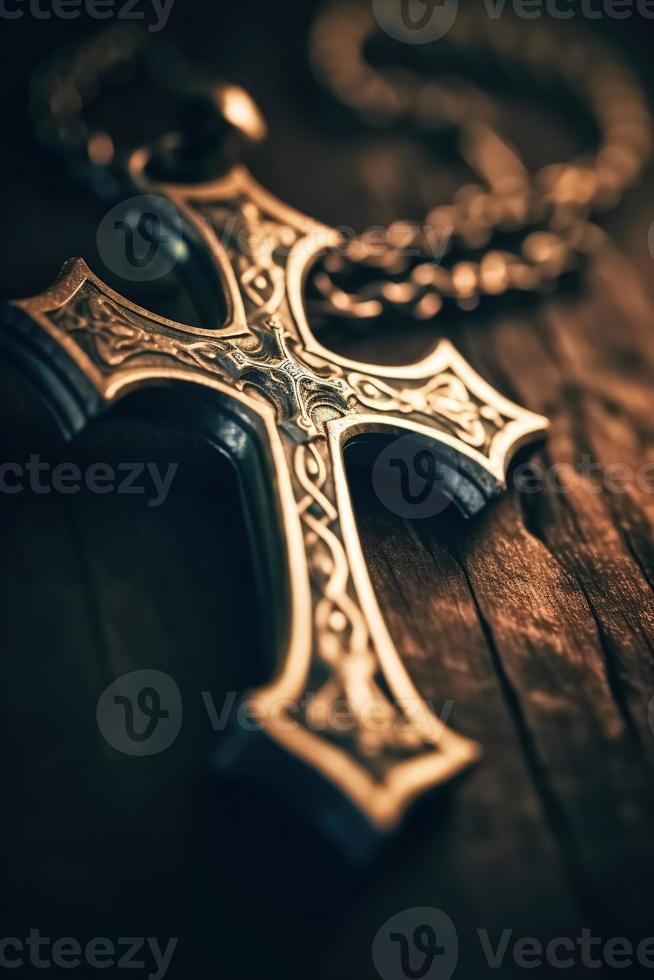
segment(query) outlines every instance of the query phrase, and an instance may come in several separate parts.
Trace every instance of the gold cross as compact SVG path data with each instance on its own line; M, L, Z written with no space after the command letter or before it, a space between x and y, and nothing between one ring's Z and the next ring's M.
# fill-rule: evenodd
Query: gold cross
M393 829L414 797L462 772L480 754L477 744L441 724L415 687L390 638L369 578L352 509L342 452L349 440L372 433L421 438L457 470L451 493L468 516L504 487L506 464L517 446L547 429L546 419L515 406L481 379L448 341L441 340L427 358L409 366L387 367L353 361L327 350L311 332L303 304L303 278L317 252L340 243L338 234L287 207L261 188L241 166L218 181L194 186L163 185L148 189L171 201L219 277L227 304L227 322L221 329L200 329L151 314L112 291L79 260L70 261L57 284L40 296L14 304L8 327L35 356L33 360L68 432L78 431L90 417L142 384L191 384L202 389L212 412L202 429L254 474L252 508L259 527L255 548L270 546L282 558L283 582L268 582L268 589L287 603L281 635L271 638L279 655L277 672L267 685L249 696L250 709L260 724L259 739L245 733L233 737L220 757L246 769L274 772L294 786L300 773L314 775L299 790L313 799L326 824L358 841ZM137 154L131 169L138 180L145 169Z

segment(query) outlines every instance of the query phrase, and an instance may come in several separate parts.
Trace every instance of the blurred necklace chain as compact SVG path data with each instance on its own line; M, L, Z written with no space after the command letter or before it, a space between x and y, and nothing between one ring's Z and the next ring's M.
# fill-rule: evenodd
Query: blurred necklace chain
M475 3L460 8L447 35L435 43L419 46L422 65L437 68L439 60L448 55L521 73L528 85L563 89L585 109L601 134L597 147L585 156L529 173L515 149L499 134L497 102L466 79L409 70L406 66L376 67L365 55L379 28L370 3L335 3L325 8L314 23L309 48L315 74L332 94L367 125L404 127L427 136L451 129L456 132L460 155L478 176L478 182L461 187L451 204L432 208L421 226L401 220L390 225L383 240L359 236L325 258L312 278L326 314L375 320L390 309L420 319L432 319L449 302L465 310L475 309L483 295L550 289L559 278L601 247L605 236L589 221L593 213L613 207L641 174L652 148L652 120L639 81L610 45L594 38L581 37L566 23L564 32L532 21L524 24L507 13L501 21L488 19ZM472 254L446 267L439 261L450 252ZM512 248L500 248L496 240L502 236L511 240ZM434 262L433 243L440 244L440 260Z
M484 296L546 290L602 247L606 237L591 221L593 214L616 205L641 174L652 149L652 120L639 80L609 44L577 33L571 26L521 21L505 12L501 20L489 19L475 4L461 5L448 33L436 43L402 46L403 53L418 46L416 71L399 65L377 66L366 55L380 32L371 3L336 1L319 12L309 38L309 56L314 73L327 90L368 126L401 128L430 138L455 134L459 154L479 179L460 188L451 203L430 208L421 224L396 220L381 234L355 236L325 254L310 273L307 299L314 315L339 316L374 323L389 312L427 321L449 307L473 310ZM83 112L107 88L142 63L151 82L178 103L191 93L186 119L187 163L203 162L210 173L215 164L212 141L222 141L225 103L206 73L170 45L151 45L148 34L117 25L88 40L78 49L56 55L34 79L33 110L39 137L106 196L118 195L124 186L111 134L87 125ZM582 157L529 172L515 148L501 135L499 102L465 77L434 73L445 57L454 55L457 65L490 66L521 78L520 94L546 89L576 100L597 127L598 145ZM253 107L247 107L253 131L238 134L251 142L260 140L266 128ZM179 133L159 141L177 151Z

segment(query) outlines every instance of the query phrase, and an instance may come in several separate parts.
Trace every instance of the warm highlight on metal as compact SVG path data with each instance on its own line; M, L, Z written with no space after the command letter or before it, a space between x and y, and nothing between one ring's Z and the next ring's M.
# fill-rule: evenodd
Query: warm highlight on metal
M154 315L110 290L79 259L68 264L58 283L40 296L15 303L8 328L32 355L32 363L69 434L130 391L145 385L168 385L202 394L190 416L180 402L179 415L236 458L249 494L255 550L268 575L264 588L285 604L277 631L278 667L268 685L251 695L264 733L235 733L220 762L271 775L296 787L329 826L356 847L396 826L410 802L423 792L457 775L478 757L479 746L440 723L419 694L393 644L373 592L359 540L343 463L343 446L350 440L374 433L421 438L442 454L455 502L467 516L503 489L507 464L517 446L546 430L546 420L511 403L480 378L448 342L440 341L428 357L410 366L388 367L354 361L329 352L310 331L303 303L303 280L318 251L338 243L338 234L275 200L240 166L220 180L202 185L154 187L175 205L194 236L208 266L218 273L226 297L227 321L221 329L201 329ZM133 178L142 182L146 158L138 153L132 163ZM346 712L350 726L333 725L333 705Z

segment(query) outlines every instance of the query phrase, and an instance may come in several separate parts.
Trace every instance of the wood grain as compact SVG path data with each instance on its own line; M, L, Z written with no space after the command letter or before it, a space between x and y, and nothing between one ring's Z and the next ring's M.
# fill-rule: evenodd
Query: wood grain
M190 434L149 418L147 399L132 400L67 447L25 383L5 365L0 383L1 459L138 460L180 463L167 504L150 510L136 497L0 495L2 664L2 779L3 935L23 935L37 926L45 936L181 936L170 976L364 980L375 977L370 944L385 919L408 907L435 906L450 914L459 932L461 958L456 978L524 976L512 963L488 973L475 930L539 937L594 935L640 939L651 934L651 884L654 867L654 741L649 708L654 692L654 466L644 489L631 479L622 490L590 492L576 469L584 456L605 468L622 463L634 473L654 456L654 307L646 216L654 214L651 177L614 221L617 244L569 290L527 305L505 304L445 326L464 355L499 391L553 420L550 437L529 463L542 476L558 463L564 487L527 492L517 479L504 497L471 523L450 513L411 523L388 511L374 492L369 471L352 463L349 472L368 563L390 629L424 698L455 705L449 723L485 746L483 761L457 785L423 802L374 868L354 876L282 798L268 789L216 781L207 764L220 734L212 731L200 693L210 692L216 704L265 676L266 619L252 601L254 575L233 471ZM228 54L249 78L275 77L268 100L285 149L258 160L258 177L322 218L383 221L423 204L425 156L389 138L336 137L335 122L311 119L311 97L299 94L276 62L255 63L266 37ZM143 764L108 750L94 723L96 699L114 675L144 666L167 670L183 690L185 713L183 733L173 748ZM25 289L42 289L69 247L70 230L50 226L33 266L27 240L7 257L2 280L8 290L13 268ZM383 357L406 358L425 348L431 334L397 324L382 336L329 337L357 357L381 348ZM49 207L42 174L28 172L8 220ZM387 153L388 186L369 188L370 157ZM91 242L97 206L76 200L78 221ZM315 188L334 145L332 178L318 201ZM305 161L300 178L289 172L288 159ZM50 208L59 215L61 189L53 189Z

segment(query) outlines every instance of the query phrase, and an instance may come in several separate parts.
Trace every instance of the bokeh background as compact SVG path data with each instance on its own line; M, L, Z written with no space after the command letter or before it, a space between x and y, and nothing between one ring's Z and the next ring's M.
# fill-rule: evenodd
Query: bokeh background
M147 397L132 400L65 447L47 413L12 366L4 364L0 381L0 451L3 458L89 461L149 460L180 465L167 505L149 510L138 497L25 495L0 498L0 584L2 737L0 741L3 935L24 936L34 927L46 936L180 936L168 977L360 980L376 977L371 944L385 921L403 910L426 906L444 909L460 933L458 977L473 980L487 974L475 930L550 938L591 928L604 937L648 935L651 876L651 736L647 714L652 682L652 536L650 503L595 508L580 498L567 508L556 497L526 508L515 493L471 530L449 515L444 523L407 522L383 510L363 469L350 474L373 578L397 641L425 697L456 700L453 724L485 743L488 757L463 785L424 802L375 866L350 869L276 789L216 780L207 763L217 743L200 692L211 692L215 703L262 680L269 673L267 620L255 593L253 567L234 472L198 438L157 417ZM305 43L314 1L248 2L177 0L162 36L252 92L270 123L270 139L248 160L257 177L281 197L322 220L359 227L420 215L440 198L446 202L463 175L411 135L363 130L318 87L308 68ZM555 309L535 303L500 308L442 326L480 371L510 396L555 418L550 461L599 444L617 460L622 443L639 460L651 452L652 262L647 236L654 217L652 170L637 190L602 221L631 265L606 267L596 281L573 283ZM0 157L0 294L26 296L46 288L69 255L82 255L101 277L112 279L97 253L96 230L108 206L66 175L37 142L29 110L28 77L55 49L99 29L98 21L39 21L30 15L0 23L0 95L4 135ZM96 699L116 675L140 668L163 669L176 679L185 704L183 731L169 751L145 760L119 755L104 742L95 723ZM526 91L506 92L502 120L532 166L575 155L586 136L564 104L533 103ZM609 34L650 89L654 24L635 15L627 20L574 21L576 29ZM345 347L405 360L433 344L432 328L392 323L378 335L334 338ZM173 281L144 292L124 283L124 292L172 316L182 302ZM591 381L598 378L613 400L612 428L595 404ZM146 107L122 115L136 136L153 124ZM498 976L522 976L524 971L507 962Z

